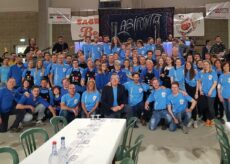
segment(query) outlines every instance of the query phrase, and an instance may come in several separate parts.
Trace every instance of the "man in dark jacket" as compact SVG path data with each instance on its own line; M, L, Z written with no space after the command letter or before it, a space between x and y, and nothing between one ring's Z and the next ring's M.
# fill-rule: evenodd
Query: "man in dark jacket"
M101 107L105 117L108 118L121 118L121 114L123 113L124 106L127 102L127 95L124 86L123 87L120 83L119 85L119 77L117 74L113 74L111 77L110 81L110 85L105 86L102 91L101 102Z

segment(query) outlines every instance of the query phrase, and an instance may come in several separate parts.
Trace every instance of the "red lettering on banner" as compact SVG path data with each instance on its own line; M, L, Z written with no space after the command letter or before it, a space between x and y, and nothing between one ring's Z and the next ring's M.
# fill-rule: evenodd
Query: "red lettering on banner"
M91 24L95 24L94 23L93 19L89 19L88 22L88 24L93 25Z
M80 25L81 25L82 19L77 19L77 24Z
M98 32L97 31L93 31L93 28L91 27L82 27L80 30L81 34L79 35L81 38L85 38L87 36L92 36L90 37L98 35Z
M94 18L94 22L95 24L99 24L99 19L98 18Z

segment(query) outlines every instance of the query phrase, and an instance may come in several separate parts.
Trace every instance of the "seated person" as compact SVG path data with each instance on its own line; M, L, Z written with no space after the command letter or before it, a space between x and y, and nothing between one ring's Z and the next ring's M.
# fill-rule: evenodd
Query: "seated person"
M104 87L102 91L101 102L101 106L103 113L106 118L121 118L121 115L124 108L124 106L127 102L127 94L123 85L119 84L119 77L117 74L113 74L111 77L110 82L111 84Z
M60 109L61 97L60 91L61 92L59 87L58 86L54 86L56 87L53 87L51 96L50 98L50 102L52 106L55 110L57 115L59 115L61 107Z
M34 86L32 89L32 93L28 95L23 95L16 106L16 118L13 124L10 129L13 132L18 132L22 129L19 128L19 125L23 120L26 113L35 114L33 113L38 113L37 120L37 124L41 124L43 119L45 115L44 112L46 108L48 108L54 117L55 116L56 116L55 110L53 108L49 103L39 96L40 90L41 89L37 86Z
M14 111L16 103L15 96L14 97L15 93L14 88L16 84L16 82L14 78L11 78L7 81L6 86L6 87L1 88L0 91L0 133L3 132L7 132L8 126L8 124L9 116L14 113Z
M80 95L79 93L75 93L75 86L74 84L70 84L68 88L68 93L62 96L61 101L61 107L60 116L62 116L66 118L69 124L76 116L77 118L79 110Z
M187 125L189 122L191 118L191 113L193 109L194 109L196 105L196 101L188 95L185 96L183 93L179 92L179 83L177 82L173 82L171 86L172 89L172 93L167 97L167 100L168 110L173 120L170 124L169 126L169 130L171 131L175 131L176 130L178 125L182 128L183 131L186 135L188 132ZM191 102L191 105L189 109L188 108L188 102Z
M82 107L85 117L89 118L91 114L95 114L99 104L100 98L100 93L97 91L95 81L93 80L89 80L87 84L87 90L82 94L81 103Z

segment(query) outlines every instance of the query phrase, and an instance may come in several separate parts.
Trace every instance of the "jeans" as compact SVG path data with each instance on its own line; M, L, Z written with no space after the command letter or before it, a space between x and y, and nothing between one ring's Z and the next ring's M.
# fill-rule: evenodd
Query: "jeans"
M172 119L167 110L157 110L153 111L153 112L152 116L150 120L149 127L150 130L154 130L156 129L158 124L163 117L165 119L167 124L170 124L172 120Z
M174 116L178 119L179 123L179 124L183 124L184 126L188 126L186 125L188 124L190 119L191 119L191 112L186 112L184 109L184 111L177 113L174 114ZM178 124L174 124L176 123L172 120L169 126L169 130L172 131L176 131Z
M74 120L76 116L75 115L72 111L65 110L61 110L59 114L61 116L65 117L68 123L69 123L73 120Z
M227 100L229 99L224 99L223 105L225 110L227 121L228 122L230 122L230 101Z
M127 119L132 118L130 117L135 117L139 118L141 117L141 113L144 109L144 104L142 101L137 104L133 106L126 105L125 108L126 115Z

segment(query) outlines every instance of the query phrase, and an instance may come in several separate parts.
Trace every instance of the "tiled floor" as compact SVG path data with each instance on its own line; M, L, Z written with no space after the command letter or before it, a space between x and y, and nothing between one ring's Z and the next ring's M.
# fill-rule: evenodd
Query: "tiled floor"
M187 164L218 164L220 159L220 152L218 143L216 137L214 128L210 128L200 125L198 129L191 129L189 134L183 134L181 130L175 132L163 131L160 128L155 131L149 131L146 127L142 127L140 124L139 128L134 130L134 138L140 134L144 134L145 136L139 156L139 164ZM19 133L11 133L7 132L9 133L0 134L0 146L10 146L16 149L19 155L20 160L23 160L25 157L22 148L19 143ZM0 164L9 164L9 156L5 155L0 155ZM47 130L50 136L53 135L53 131L51 127L47 121L45 126L41 126ZM10 122L12 122L13 117L11 117Z

